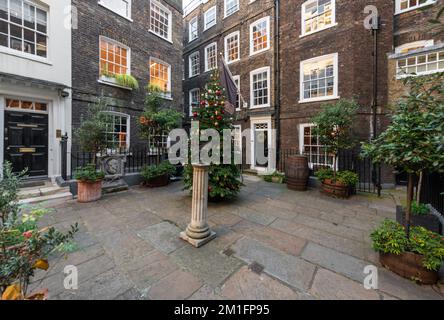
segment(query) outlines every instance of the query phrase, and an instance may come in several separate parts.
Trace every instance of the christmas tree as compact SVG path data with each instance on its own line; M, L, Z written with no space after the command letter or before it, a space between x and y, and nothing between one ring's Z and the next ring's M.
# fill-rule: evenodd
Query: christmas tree
M220 153L222 156L223 134L224 129L233 129L233 117L225 111L225 89L221 86L218 73L214 72L211 76L210 81L201 95L201 100L199 106L193 112L193 121L199 121L200 130L213 129L219 132L221 142ZM222 164L222 159L220 159L220 164L211 164L209 171L209 197L210 201L220 201L234 198L239 192L243 182L240 181L241 173L238 167L234 163L233 155L231 158L231 164ZM185 166L184 176L185 188L191 190L193 182L193 170L192 165Z

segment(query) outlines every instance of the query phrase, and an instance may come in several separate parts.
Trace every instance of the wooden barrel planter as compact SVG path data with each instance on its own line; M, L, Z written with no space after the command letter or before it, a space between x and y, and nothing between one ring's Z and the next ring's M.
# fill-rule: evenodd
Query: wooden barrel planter
M334 197L341 198L349 198L351 194L351 189L349 186L336 182L335 184L332 180L329 179L322 181L321 187L321 191L327 195Z
M430 285L438 283L439 276L438 272L426 269L423 265L423 257L422 255L410 252L406 252L400 255L380 253L380 263L387 269L407 279L413 280L419 283L426 285Z
M286 160L286 165L285 172L287 184L288 189L298 191L306 191L308 186L309 176L309 171L308 158L305 156L291 156Z
M143 185L147 187L152 188L163 187L168 185L170 180L170 176L168 174L160 176L144 181Z
M84 203L93 202L99 200L102 196L102 180L97 181L93 182L87 181L77 181L77 198L78 202Z

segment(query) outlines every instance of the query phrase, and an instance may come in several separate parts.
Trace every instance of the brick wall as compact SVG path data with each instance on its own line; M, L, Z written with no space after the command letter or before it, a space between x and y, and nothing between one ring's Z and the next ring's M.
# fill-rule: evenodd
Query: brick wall
M73 0L73 5L77 7L78 13L78 29L73 31L72 40L73 60L72 64L73 78L73 128L78 127L82 117L88 108L88 104L102 94L109 99L110 109L131 115L131 121L130 129L131 137L130 143L134 145L139 143L137 117L144 108L145 88L149 81L149 57L157 58L171 65L171 78L172 100L166 102L179 111L183 111L182 76L182 23L181 0L157 0L170 9L172 13L172 43L165 40L149 32L150 14L150 0L144 0L132 1L132 22L99 5L97 0ZM131 74L138 80L140 89L131 91L99 83L99 36L106 36L131 48Z
M245 109L237 113L236 118L243 129L249 128L249 117L254 116L269 116L273 114L275 105L274 98L274 17L274 0L257 0L251 4L249 0L240 0L240 10L224 19L224 0L211 0L207 3L200 6L184 18L184 66L185 70L184 95L186 115L189 111L189 90L196 88L203 88L208 80L211 72L204 72L204 49L209 43L217 42L218 52L224 52L224 40L227 35L236 31L240 31L240 60L229 65L231 71L234 76L239 75L241 87L240 90L243 98L250 106L250 72L256 69L264 67L270 67L271 103L271 107L253 110ZM250 24L262 18L270 16L270 32L271 36L270 43L270 49L264 52L250 56ZM197 51L200 51L200 75L195 77L189 78L189 70L188 59L189 55ZM217 7L217 24L209 29L204 31L204 12L216 5ZM199 38L189 43L189 23L196 15L198 18L199 34Z

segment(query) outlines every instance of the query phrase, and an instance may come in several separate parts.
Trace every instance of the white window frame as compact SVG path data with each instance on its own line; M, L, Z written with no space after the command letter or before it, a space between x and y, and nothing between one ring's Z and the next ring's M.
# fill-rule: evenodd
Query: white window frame
M224 18L226 18L232 15L238 11L240 10L240 1L238 0L234 0L237 1L237 10L236 10L232 12L228 15L227 14L227 1L231 1L229 0L224 0Z
M444 62L444 58L439 59L440 55L444 57L444 49L440 49L442 50L437 50L425 51L418 53L411 54L407 54L403 56L396 59L396 78L401 79L411 77L428 75L444 71ZM418 68L420 66L424 66L427 70L429 64L436 64L436 69L432 70L422 71L418 72L417 69L415 73L401 73L401 67L399 67L400 60L405 60L407 65L403 68ZM429 56L435 54L436 54L436 60L431 62L429 60ZM426 62L418 62L418 58L423 55L426 59ZM412 60L410 59L415 59L415 63L407 67L408 60ZM443 65L440 69L439 65Z
M191 42L199 38L198 29L199 29L198 22L198 18L197 16L193 18L192 18L189 23L189 41L187 42ZM196 34L194 38L193 37L193 26L194 22L196 25Z
M320 101L335 100L340 98L338 94L339 75L338 68L338 53L331 54L316 57L306 60L300 62L300 98L299 103L306 103ZM304 98L304 65L307 64L314 63L333 58L333 70L334 70L333 74L334 78L333 94L334 95L330 96L311 98Z
M194 88L189 91L189 115L192 116L193 114L192 98L192 94L197 91L198 93L199 100L198 103L200 103L200 89L198 88Z
M305 128L309 127L312 128L316 126L314 123L304 123L299 125L299 148L300 154L305 154ZM333 164L324 163L316 162L310 162L311 158L309 156L309 168L312 169L314 168L314 165L326 166L333 167ZM328 154L324 155L327 159L328 155ZM323 146L319 145L317 146L321 147Z
M98 57L99 65L99 69L100 71L101 55L100 49L100 44L102 40L112 43L118 46L127 50L127 75L131 75L131 48L113 39L100 35L99 38L99 48ZM109 77L102 75L99 74L99 78L98 82L104 84L113 86L129 90L133 89L125 87L119 85L114 77Z
M161 3L155 0L150 0L150 4L149 23L149 31L160 38L172 43L172 11L164 5ZM152 31L151 24L151 5L153 4L168 13L168 34L167 38L164 37L153 30Z
M257 69L250 72L250 109L266 108L271 106L271 77L270 79L271 72L271 68L269 67L263 67L258 69ZM264 72L268 73L267 74L267 91L268 103L260 105L254 105L254 99L253 80L253 76Z
M123 2L127 2L128 6L128 15L124 15L117 11L111 6L107 4L106 4L105 0L99 0L98 3L101 6L124 18L132 22L133 21L131 17L132 15L132 0L120 0Z
M261 53L270 49L270 45L271 39L270 34L271 36L270 23L270 17L268 16L257 20L250 24L250 30L249 34L250 38L250 56L256 55ZM264 48L260 50L256 51L254 51L253 30L254 26L255 26L263 22L266 21L267 37L267 46Z
M427 0L426 3L423 4L419 4L419 0L418 0L418 4L412 7L410 7L406 9L401 9L401 4L403 0L395 0L395 15L396 15L414 10L437 3L437 0Z
M191 78L199 75L200 73L200 63L201 65L200 56L200 52L198 51L195 52L189 55L188 59L189 69L189 78ZM194 56L198 56L199 61L198 68L198 72L195 74L193 74L192 69L192 59Z
M240 31L235 31L226 36L224 40L225 56L225 61L229 64L239 61L240 59L241 52L240 49L241 42L240 37ZM236 35L238 39L238 58L234 60L228 60L229 56L228 45L228 40L231 38L235 37Z
M306 6L314 2L318 3L319 0L308 0L302 4L301 13L301 33L300 37L308 36L309 35L326 30L333 27L337 26L336 19L336 0L331 0L332 8L332 23L329 25L322 28L320 28L310 32L305 32L306 28L305 13Z
M127 119L127 123L126 142L126 150L129 150L130 146L130 139L131 133L130 129L131 125L131 117L129 114L113 111L103 111L104 114L109 114L120 117L126 117ZM117 150L115 149L111 149L107 147L107 149L111 154L113 150ZM106 131L107 134L112 132L110 132Z
M51 28L50 21L51 23L50 11L48 8L37 3L38 2L22 0L22 3L27 3L41 10L46 12L46 57L44 57L37 55L37 47L36 34L35 37L35 54L28 53L23 51L16 50L10 47L10 41L11 35L9 31L8 35L8 47L0 46L0 53L4 53L15 56L23 58L30 60L36 61L50 65L53 63L50 60L50 32ZM22 4L22 17L24 20L23 7L24 7ZM34 32L37 33L43 34L42 32L38 32L35 27ZM19 28L24 29L30 29L23 26L23 25ZM22 46L25 40L23 36L22 41ZM9 9L8 12L8 21L10 21L9 16ZM18 25L13 22L13 24ZM9 25L7 29L9 30ZM8 5L8 9L10 8Z
M204 31L208 30L209 29L217 24L217 8L218 7L214 6L210 8L204 13ZM207 23L207 15L208 15L214 11L215 18L214 23L208 26Z
M171 69L171 65L168 63L164 61L157 58L151 57L150 56L149 67L150 65L149 70L151 71L151 61L153 61L159 64L160 64L164 65L168 67L168 75L167 92L161 95L165 98L170 99L171 99L172 95L171 89L172 87L172 83L171 74L172 76ZM150 84L151 82L151 72L150 73Z
M218 55L217 46L217 42L213 42L205 47L204 51L205 59L205 72L211 71L217 69L218 63ZM208 53L208 49L212 48L210 47L214 47L215 49L215 63L216 63L215 67L210 69L209 66Z
M238 99L239 99L238 104L236 107L236 111L240 111L242 107L241 98L240 87L241 89L240 75L236 75L232 77L234 78L233 79L236 84L236 80L237 81Z

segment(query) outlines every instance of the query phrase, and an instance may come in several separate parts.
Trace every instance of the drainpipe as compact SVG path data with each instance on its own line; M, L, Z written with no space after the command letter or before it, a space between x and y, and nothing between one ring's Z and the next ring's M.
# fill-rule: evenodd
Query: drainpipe
M275 49L274 59L275 75L275 104L276 108L275 112L276 132L276 165L279 165L280 158L281 142L280 135L281 131L280 116L281 91L280 80L280 0L275 0L275 27L274 25L275 37L274 41Z
M372 139L376 139L378 136L377 124L378 102L378 34L380 27L380 18L378 15L376 23L373 23L372 29L373 43L373 85L372 108L372 118L373 128ZM381 164L374 165L375 178L374 182L376 185L379 198L381 194Z

